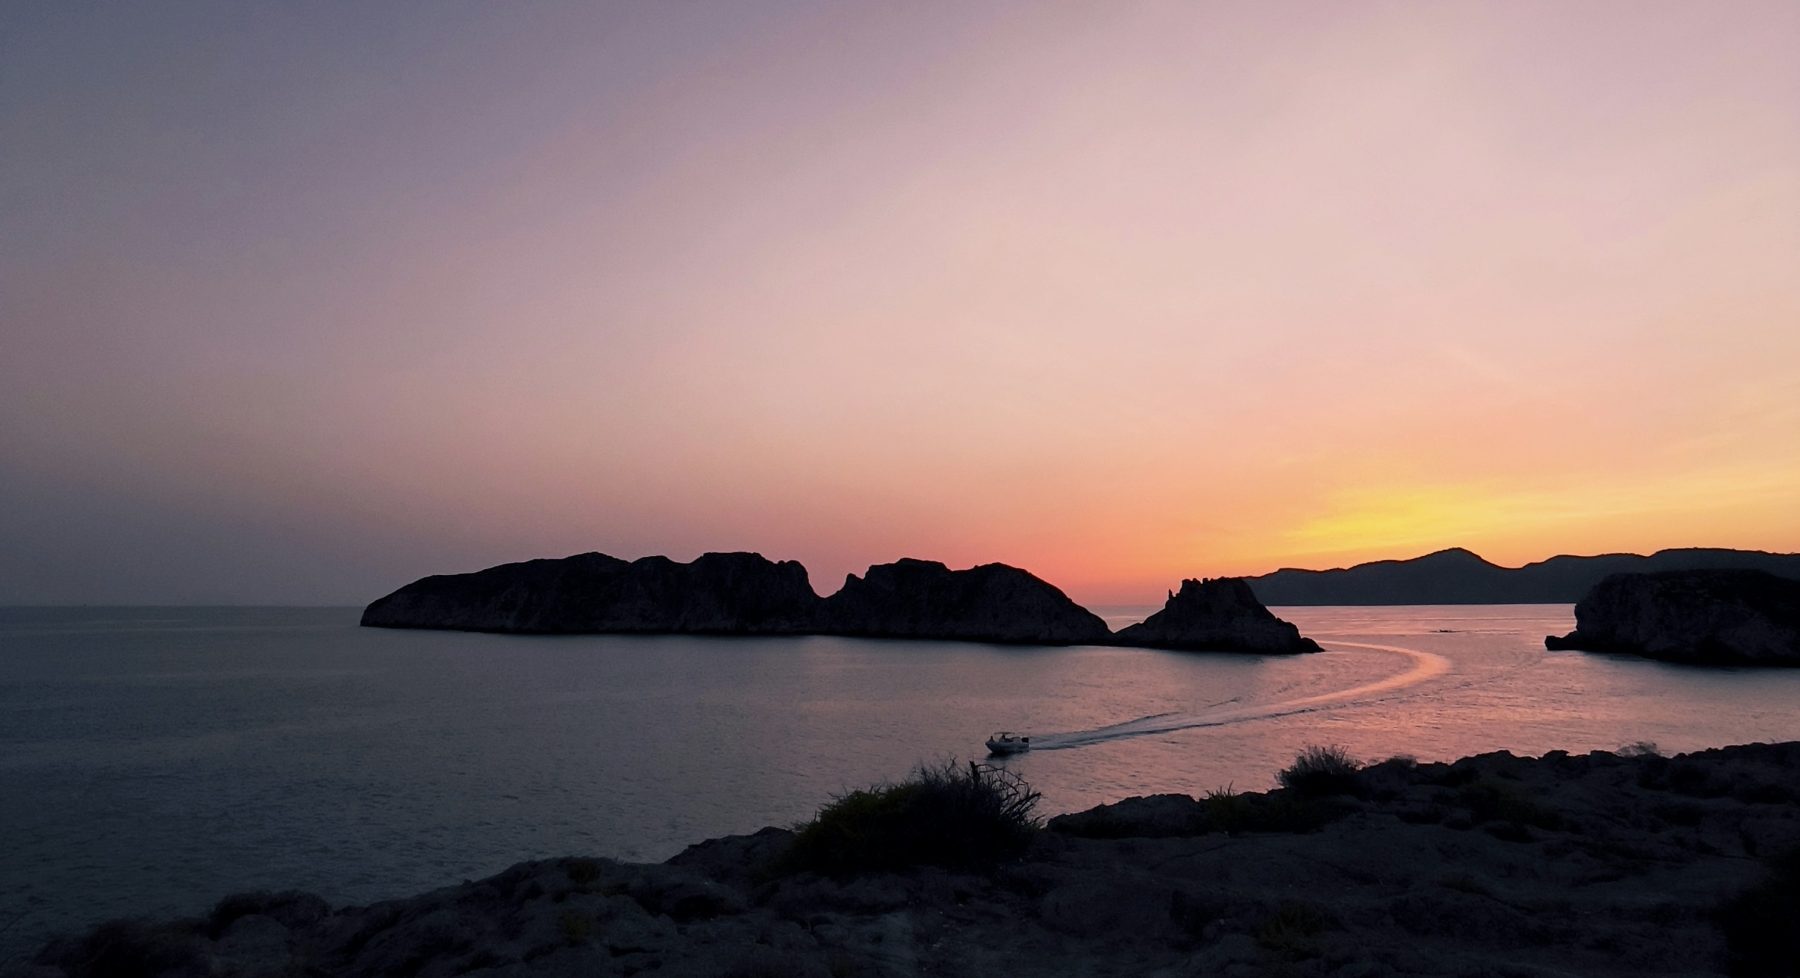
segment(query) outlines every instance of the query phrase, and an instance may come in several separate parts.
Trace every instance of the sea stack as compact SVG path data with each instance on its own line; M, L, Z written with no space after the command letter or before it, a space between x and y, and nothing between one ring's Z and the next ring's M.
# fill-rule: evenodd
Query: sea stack
M1184 580L1179 591L1171 593L1163 609L1139 624L1129 626L1117 632L1117 644L1181 650L1238 652L1266 654L1291 654L1323 651L1317 643L1301 635L1296 626L1273 615L1255 596L1246 582L1238 577L1203 580Z
M863 576L849 575L842 589L821 603L817 632L849 636L937 639L1048 645L1106 643L1111 635L1103 620L1070 600L1061 590L1021 569L997 563L954 571L939 562L907 558L892 563L872 566Z
M818 601L803 566L793 561L774 562L754 553L707 553L685 565L659 555L628 562L598 552L557 559L542 559L502 565L472 573L424 577L370 604L361 619L365 626L532 633L611 633L797 634L807 632Z
M1661 660L1714 665L1800 666L1800 582L1756 570L1689 570L1642 574L1615 574L1600 581L1575 605L1576 630L1565 636L1547 636L1545 647L1630 654Z

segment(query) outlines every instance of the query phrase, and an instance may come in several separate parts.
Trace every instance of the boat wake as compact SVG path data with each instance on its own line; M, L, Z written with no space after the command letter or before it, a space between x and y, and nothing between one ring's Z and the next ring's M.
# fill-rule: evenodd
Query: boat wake
M1337 690L1267 703L1241 703L1238 697L1188 712L1174 710L1083 731L1031 735L1033 751L1069 749L1135 737L1284 717L1373 702L1447 673L1451 663L1439 654L1404 647L1355 642L1334 641L1328 645L1362 649L1399 656L1409 660L1408 668L1380 679Z

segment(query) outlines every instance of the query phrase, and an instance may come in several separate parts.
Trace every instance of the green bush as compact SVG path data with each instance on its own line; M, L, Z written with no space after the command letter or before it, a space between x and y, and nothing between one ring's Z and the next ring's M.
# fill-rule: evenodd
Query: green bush
M1245 796L1235 792L1231 785L1209 791L1201 801L1205 808L1207 825L1210 829L1233 834L1253 830L1257 827L1256 806Z
M783 868L835 876L929 865L953 868L979 868L1022 853L1039 825L1033 811L1041 796L1020 778L1002 769L950 761L934 767L921 766L907 781L849 792L826 805L813 820L800 826Z
M1364 786L1360 771L1360 764L1349 755L1345 748L1335 745L1326 746L1308 745L1298 754L1294 763L1278 773L1278 780L1282 786L1303 795L1319 797L1344 794L1360 794Z

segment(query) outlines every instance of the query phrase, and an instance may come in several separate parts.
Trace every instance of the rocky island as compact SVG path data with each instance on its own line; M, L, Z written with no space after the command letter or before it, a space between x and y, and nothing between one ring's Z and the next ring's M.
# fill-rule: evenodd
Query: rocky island
M820 603L813 627L820 633L851 636L944 639L1050 645L1106 643L1112 635L1103 620L1069 599L1061 590L1023 570L1003 564L986 564L958 571L938 562L907 558L893 563L871 566L864 576L849 575L840 591Z
M909 558L870 567L863 576L849 575L839 592L822 599L812 591L805 568L794 561L773 562L756 553L708 553L685 565L660 556L627 561L597 552L568 557L507 564L472 573L428 576L371 603L361 618L364 626L532 633L685 633L723 635L832 635L1048 645L1096 644L1277 654L1320 650L1318 646L1266 610L1240 580L1188 581L1151 620L1113 635L1104 621L1049 583L1021 569L996 562L956 571L939 562Z
M1606 577L1575 605L1576 630L1562 637L1548 636L1544 643L1551 650L1568 649L1630 654L1668 661L1716 665L1800 666L1800 582L1755 570L1690 570L1643 574L1619 574Z
M772 562L755 553L707 553L684 565L659 555L628 562L599 552L556 559L542 559L501 565L473 573L431 576L408 585L368 605L360 622L365 626L532 633L601 633L797 634L809 630L817 601L804 567L795 561Z
M1170 649L1244 652L1266 654L1291 654L1323 651L1316 642L1302 636L1296 626L1275 616L1257 600L1245 580L1234 578L1183 581L1179 592L1171 592L1164 608L1141 623L1122 628L1116 636L1119 644Z
M1038 824L1017 781L983 770L925 772L914 782L846 795L796 832L778 828L698 844L660 865L579 856L522 863L495 876L372 906L334 908L318 897L295 892L229 896L204 919L116 922L46 945L17 974L31 978L265 976L792 976L1385 975L1794 975L1800 952L1792 917L1800 892L1800 743L1732 747L1667 758L1646 750L1521 758L1502 752L1440 764L1395 759L1365 767L1325 750L1299 759L1272 792L1144 796ZM952 802L972 793L997 800L1000 822Z

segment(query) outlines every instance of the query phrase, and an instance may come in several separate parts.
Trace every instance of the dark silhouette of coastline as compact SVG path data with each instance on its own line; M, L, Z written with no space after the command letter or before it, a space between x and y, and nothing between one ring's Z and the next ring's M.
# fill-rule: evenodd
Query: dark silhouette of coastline
M1050 584L1022 569L996 563L955 571L941 563L910 558L872 567L862 576L850 575L839 592L822 599L812 591L804 567L793 561L774 562L754 553L707 553L685 565L660 556L628 561L596 553L502 565L471 573L425 577L371 603L361 618L364 626L528 633L669 633L723 635L832 635L1044 645L1102 644L1282 655L1320 650L1266 610L1241 583L1188 581L1149 626L1113 634L1103 621Z
M1560 555L1517 568L1500 567L1463 548L1453 548L1406 560L1383 560L1330 570L1283 569L1245 579L1260 601L1271 606L1574 603L1610 574L1705 569L1761 570L1783 577L1800 579L1800 555L1711 548L1664 549L1649 556L1622 553L1591 556Z

